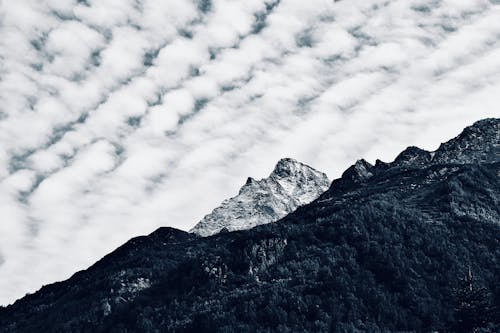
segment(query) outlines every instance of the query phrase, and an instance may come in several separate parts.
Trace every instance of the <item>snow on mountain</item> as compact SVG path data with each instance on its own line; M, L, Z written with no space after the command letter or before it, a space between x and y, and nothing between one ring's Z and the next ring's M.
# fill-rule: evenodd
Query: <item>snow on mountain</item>
M219 232L224 229L230 231L248 229L263 224L274 222L296 209L297 207L311 202L328 189L330 182L325 174L291 158L284 158L279 161L268 178L257 180L249 177L246 182L241 188L238 195L226 200L191 229L192 232L202 236L209 236Z

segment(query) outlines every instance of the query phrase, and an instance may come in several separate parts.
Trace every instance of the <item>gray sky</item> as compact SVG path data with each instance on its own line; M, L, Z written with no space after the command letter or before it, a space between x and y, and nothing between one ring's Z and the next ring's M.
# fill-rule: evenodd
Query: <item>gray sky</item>
M391 160L408 144L432 150L474 121L489 116L500 116L498 100L500 93L500 2L496 0L329 0L240 0L138 0L59 1L3 0L0 7L0 304L7 304L42 285L69 277L73 272L86 267L133 236L148 233L163 225L187 230L224 199L236 194L248 175L257 178L266 177L278 159L291 156L326 173L333 179L358 158Z

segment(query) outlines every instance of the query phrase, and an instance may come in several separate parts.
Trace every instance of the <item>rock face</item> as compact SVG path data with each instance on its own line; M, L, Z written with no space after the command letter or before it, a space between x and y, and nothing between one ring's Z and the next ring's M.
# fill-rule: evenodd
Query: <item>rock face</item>
M489 118L477 122L473 125L468 127L457 137L441 145L435 153L432 160L433 163L457 163L461 164L468 163L487 163L498 162L500 154L500 123L499 119Z
M257 180L249 178L241 188L238 195L226 200L205 217L190 231L201 236L209 236L224 230L231 231L249 229L258 225L275 222L300 206L310 203L329 188L330 182L325 174L291 158L284 158L279 161L268 178Z
M161 228L149 235L132 239L85 271L78 272L68 280L49 285L5 308L0 307L0 332L337 332L500 332L500 261L500 157L498 153L499 119L487 119L465 129L462 134L444 144L434 153L410 146L391 163L377 162L374 166L361 159L316 200L298 208L277 222L235 232L222 232L211 237L204 237L170 228ZM257 181L250 179L240 192L254 194L269 181L278 193L295 193L294 198L310 198L303 189L287 182L291 175L306 175L295 162L285 160L279 163L269 180Z

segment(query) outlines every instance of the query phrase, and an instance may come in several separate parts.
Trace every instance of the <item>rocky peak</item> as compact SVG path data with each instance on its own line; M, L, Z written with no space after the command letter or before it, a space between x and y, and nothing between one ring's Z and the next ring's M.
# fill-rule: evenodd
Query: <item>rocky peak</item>
M270 177L283 178L287 178L296 176L304 173L309 171L313 169L306 165L291 158L281 158L277 163L274 169L270 175Z
M223 229L229 231L248 229L258 225L274 222L296 209L297 207L311 202L328 189L330 182L325 174L291 158L283 158L278 162L268 178L259 180L249 177L236 196L226 200L198 223L190 232L203 236L208 236L219 232Z
M355 164L350 167L343 173L342 178L357 182L365 180L373 176L373 171L372 173L373 166L364 159L359 159Z
M323 173L305 164L290 158L282 158L276 165L272 173L270 174L269 179L277 182L289 196L293 197L296 200L302 205L310 202L313 200L331 184L327 176ZM324 189L325 189L318 193L318 189Z
M432 158L432 154L429 152L420 148L414 146L410 146L400 153L392 164L396 166L409 166L407 165L416 166L420 166L426 164L430 162Z
M436 151L432 163L455 163L459 164L476 163L486 163L499 161L500 155L500 118L489 118L478 121L472 125L465 128L461 134L445 143L441 144Z

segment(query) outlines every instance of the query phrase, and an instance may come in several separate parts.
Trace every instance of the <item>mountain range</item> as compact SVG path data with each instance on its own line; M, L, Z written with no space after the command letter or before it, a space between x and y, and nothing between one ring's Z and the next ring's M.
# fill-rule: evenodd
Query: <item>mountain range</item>
M237 196L226 201L198 224L191 233L169 228L161 228L150 234L132 239L84 271L76 273L68 280L49 285L9 306L0 308L0 332L442 332L500 332L500 204L500 119L489 118L477 122L432 153L412 146L407 148L391 163L378 161L373 165L364 160L357 161L314 200L327 181L324 175L298 162L287 159L281 160L269 178L258 181L249 179ZM255 226L248 230L230 231Z

